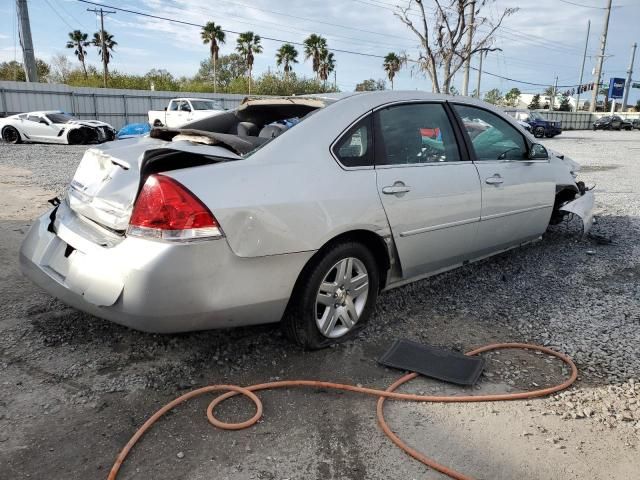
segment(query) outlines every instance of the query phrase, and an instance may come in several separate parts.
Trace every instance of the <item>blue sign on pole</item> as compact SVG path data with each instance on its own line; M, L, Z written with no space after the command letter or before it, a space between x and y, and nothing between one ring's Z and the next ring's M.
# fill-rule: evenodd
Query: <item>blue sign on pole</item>
M608 94L608 98L613 99L619 99L623 98L625 83L625 78L610 78L610 82Z

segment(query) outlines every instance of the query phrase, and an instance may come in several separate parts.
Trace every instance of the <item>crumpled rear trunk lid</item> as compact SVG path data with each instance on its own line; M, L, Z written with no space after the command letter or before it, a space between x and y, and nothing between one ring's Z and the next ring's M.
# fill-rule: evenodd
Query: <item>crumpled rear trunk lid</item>
M126 230L142 180L146 178L147 172L153 163L154 158L162 157L165 161L162 165L163 170L172 170L191 167L196 165L241 158L222 147L197 145L187 141L169 142L148 137L122 140L109 143L87 150L81 161L71 182L68 192L68 201L71 208L79 214L109 229L122 232ZM167 165L166 159L175 156L175 162L170 161Z

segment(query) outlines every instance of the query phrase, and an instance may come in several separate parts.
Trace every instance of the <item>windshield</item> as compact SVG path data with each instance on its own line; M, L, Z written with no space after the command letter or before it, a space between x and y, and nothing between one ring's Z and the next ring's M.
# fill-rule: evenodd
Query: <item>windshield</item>
M191 100L191 103L194 110L223 110L223 108L218 104L212 101L198 100Z
M529 117L532 120L544 120L544 117L540 114L536 112L530 112Z
M68 114L64 113L50 113L45 116L53 123L60 124L67 123L70 121L76 120L76 118Z

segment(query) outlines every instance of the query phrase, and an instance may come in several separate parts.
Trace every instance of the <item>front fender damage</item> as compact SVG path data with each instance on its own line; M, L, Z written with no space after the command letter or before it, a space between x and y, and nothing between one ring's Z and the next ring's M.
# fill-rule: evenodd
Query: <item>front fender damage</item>
M576 199L565 204L559 208L559 210L577 215L583 220L583 235L587 235L589 232L593 223L593 211L595 198L592 190L588 190Z

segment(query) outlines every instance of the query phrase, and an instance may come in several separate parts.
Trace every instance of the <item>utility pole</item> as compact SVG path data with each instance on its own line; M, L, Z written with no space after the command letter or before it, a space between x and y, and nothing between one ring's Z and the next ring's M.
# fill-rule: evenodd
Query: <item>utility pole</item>
M581 68L580 73L580 77L578 90L576 102L576 113L579 109L580 101L580 89L582 85L583 79L584 69L586 58L589 38L591 21L589 19L588 22L587 32L584 50Z
M637 42L632 45L632 50L629 67L627 71L627 76L622 104L622 111L624 112L627 107L628 96L631 88L632 80L633 68L635 57L636 50L637 46Z
M553 90L552 95L550 101L550 105L549 110L552 111L554 110L554 106L555 100L557 93L558 76L556 76Z
M477 81L476 94L476 98L480 98L480 90L481 82L482 70L483 58L486 54L486 52L482 51L481 50L479 57L479 64Z
M600 53L599 53L594 76L594 89L592 93L592 100L589 111L594 112L596 107L598 92L600 85L602 69L605 53L609 22L612 4L612 0L607 0L607 6L604 26L601 40Z
M94 8L95 9L87 9L87 11L93 12L100 15L101 28L100 32L101 48L101 53L103 65L103 85L106 89L107 85L107 48L105 44L104 15L109 14L115 14L117 11L108 11L101 8L99 10Z
M27 2L27 0L16 0L16 4L19 23L19 31L20 41L23 53L23 65L27 82L38 82L38 77L34 52L31 33Z
M468 26L469 24L467 43L467 50L469 53L471 52L473 43L474 19L475 11L475 1L472 1L469 6L471 10L469 14L469 19ZM463 76L462 91L462 95L467 96L468 94L469 79L470 65L471 55L469 54L467 58L464 63Z

